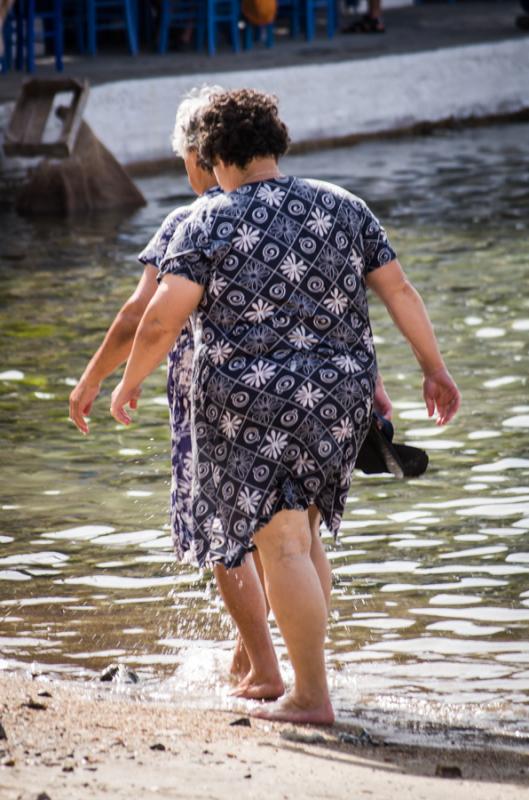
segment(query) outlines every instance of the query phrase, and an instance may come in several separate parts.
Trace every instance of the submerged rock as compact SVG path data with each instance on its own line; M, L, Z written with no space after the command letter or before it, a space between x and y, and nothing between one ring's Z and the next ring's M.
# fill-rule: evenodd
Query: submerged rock
M357 734L355 734L346 732L339 734L338 739L341 743L350 744L357 746L378 746L380 743L372 738L368 732L364 728Z
M435 773L436 777L456 779L462 779L462 771L460 767L456 765L446 765L438 764L436 768Z
M129 669L123 664L112 664L103 670L100 676L99 680L103 682L110 682L114 681L120 683L139 683L139 676L133 671Z

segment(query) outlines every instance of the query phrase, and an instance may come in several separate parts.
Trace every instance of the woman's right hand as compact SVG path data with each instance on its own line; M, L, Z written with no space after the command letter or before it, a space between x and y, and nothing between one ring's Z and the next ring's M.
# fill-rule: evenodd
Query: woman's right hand
M71 421L75 424L79 431L85 435L89 434L89 427L85 417L89 415L93 404L99 393L101 385L100 383L90 383L82 379L71 392L69 400L69 409Z
M423 395L426 405L429 417L432 417L437 409L436 425L444 425L450 421L456 414L460 406L461 396L457 386L447 370L443 367L425 375L423 381Z

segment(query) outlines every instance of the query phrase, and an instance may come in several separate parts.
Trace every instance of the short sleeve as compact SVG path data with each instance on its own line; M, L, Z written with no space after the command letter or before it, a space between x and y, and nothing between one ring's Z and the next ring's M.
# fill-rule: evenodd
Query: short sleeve
M209 238L202 226L194 224L194 220L188 220L178 226L166 249L165 255L161 262L158 278L159 282L167 274L179 275L205 287L208 285L213 266Z
M368 206L364 204L364 216L362 222L361 232L363 244L363 255L365 267L365 272L368 273L388 263L396 258L396 252L390 244L385 230Z
M145 247L138 255L138 260L145 265L151 265L160 270L161 263L165 256L168 245L173 236L178 225L182 223L189 215L192 210L188 207L179 207L171 212L164 220L161 225Z

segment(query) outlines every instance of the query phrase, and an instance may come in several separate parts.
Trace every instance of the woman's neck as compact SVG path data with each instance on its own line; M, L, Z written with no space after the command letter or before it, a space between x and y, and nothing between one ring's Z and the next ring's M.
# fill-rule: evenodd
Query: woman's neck
M215 166L214 170L219 183L224 191L232 191L245 184L263 180L268 180L280 177L281 173L274 157L260 158L253 159L243 170L233 165L227 165L222 162Z

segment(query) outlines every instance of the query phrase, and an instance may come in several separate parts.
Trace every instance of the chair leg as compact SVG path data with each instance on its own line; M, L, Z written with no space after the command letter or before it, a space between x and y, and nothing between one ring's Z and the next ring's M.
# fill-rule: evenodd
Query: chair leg
M266 34L265 43L267 48L273 48L275 40L274 33L274 26L272 22L266 26Z
M167 52L169 33L169 0L162 0L160 11L158 47L158 53L163 54Z
M26 69L28 73L33 73L35 69L35 29L35 0L27 0L26 13L26 35L25 39L26 49Z
M138 55L138 46L134 11L133 10L131 0L124 0L125 13L127 32L131 54L134 56Z
M240 40L238 23L239 11L238 5L236 2L232 2L231 5L230 23L230 27L232 42L233 51L237 53L240 52Z
M336 0L327 0L327 34L328 38L333 38L336 31L336 18L337 14L336 5Z
M97 50L96 39L96 13L95 0L86 0L87 28L87 51L90 56L94 56Z
M23 2L19 2L16 9L16 16L15 20L16 26L16 68L18 72L24 70L24 55L26 31L25 18L24 20L25 10Z
M305 32L307 41L313 41L315 34L315 11L314 7L313 0L306 0L305 5Z
M54 16L53 20L54 26L54 42L55 64L57 71L62 72L63 68L64 33L63 32L63 15L62 0L54 0Z
M205 2L200 2L198 5L195 19L196 33L196 45L197 51L202 52L206 46L207 24L207 16L208 10Z
M214 0L207 0L206 9L207 46L208 55L213 56L216 52L216 29L215 11Z
M293 0L291 8L291 30L290 32L291 38L297 38L300 33L300 9L299 0Z
M4 73L10 70L12 66L12 52L13 36L12 15L9 11L5 20L2 32L3 44L3 54L1 62L2 70Z
M244 50L252 50L253 46L254 33L253 26L250 22L246 22L246 25L244 31Z

